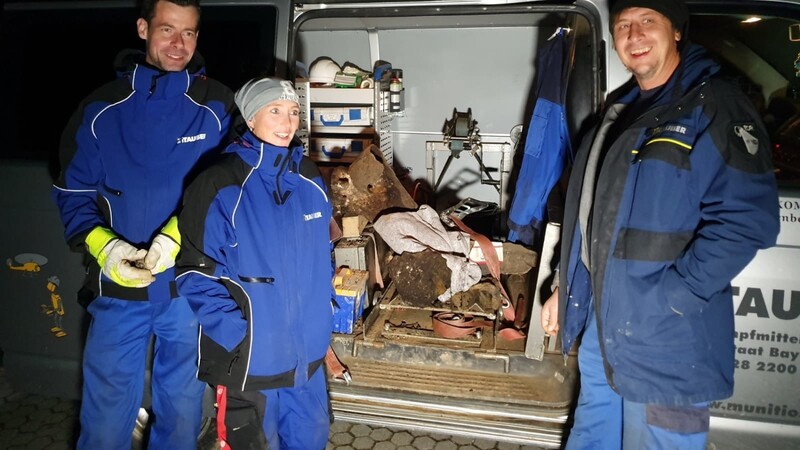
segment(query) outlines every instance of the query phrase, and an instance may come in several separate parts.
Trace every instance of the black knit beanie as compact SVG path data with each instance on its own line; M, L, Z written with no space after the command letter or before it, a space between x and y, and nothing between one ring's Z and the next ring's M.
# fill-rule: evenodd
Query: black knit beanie
M681 31L681 40L678 44L680 48L684 42L688 41L689 11L683 0L615 0L611 6L609 15L610 19L609 27L613 36L613 25L618 14L625 9L633 7L649 8L660 13L669 19L675 29Z

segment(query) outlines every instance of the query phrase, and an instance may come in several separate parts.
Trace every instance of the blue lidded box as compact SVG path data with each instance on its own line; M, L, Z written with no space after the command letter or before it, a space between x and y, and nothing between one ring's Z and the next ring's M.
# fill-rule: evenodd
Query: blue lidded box
M369 272L365 270L356 270L345 267L339 267L333 281L336 295L335 300L333 322L333 332L347 334L352 333L356 323L363 313L367 299L367 282L369 278Z

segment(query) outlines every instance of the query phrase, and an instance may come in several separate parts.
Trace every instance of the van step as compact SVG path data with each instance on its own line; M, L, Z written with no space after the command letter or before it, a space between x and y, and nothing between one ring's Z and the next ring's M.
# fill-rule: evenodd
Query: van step
M470 399L459 399L436 396L412 394L389 390L349 386L338 383L330 383L330 396L335 420L367 424L383 427L415 430L423 432L436 433L539 446L546 448L559 448L570 408L549 408L514 405L500 401L492 402Z

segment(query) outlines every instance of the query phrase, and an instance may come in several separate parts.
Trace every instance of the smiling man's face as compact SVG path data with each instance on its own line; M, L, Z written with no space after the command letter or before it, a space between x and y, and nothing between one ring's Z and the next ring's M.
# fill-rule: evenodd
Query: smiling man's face
M155 15L149 23L141 17L137 23L139 37L147 41L146 62L165 71L182 71L191 59L196 49L197 43L199 20L199 12L195 6L182 6L166 1L159 1L156 5Z
M614 46L623 65L632 72L642 90L652 89L661 86L667 81L678 65L680 58L677 47L677 43L681 38L680 32L675 30L669 19L657 11L647 8L634 7L625 9L619 13L615 19L613 30Z

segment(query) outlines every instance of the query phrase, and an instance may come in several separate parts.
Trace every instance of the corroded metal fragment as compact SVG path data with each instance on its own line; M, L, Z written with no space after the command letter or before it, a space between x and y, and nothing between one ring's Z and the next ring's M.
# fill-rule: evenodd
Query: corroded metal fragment
M373 145L347 167L341 166L333 169L330 182L334 215L339 216L363 216L372 221L382 212L391 209L402 209L413 210L417 209L417 204L403 186L392 169L383 159L377 146Z
M419 252L407 252L394 256L388 265L388 271L396 286L397 291L407 304L421 307L430 306L438 296L444 293L450 286L451 271L447 266L445 259L437 252L430 250Z

